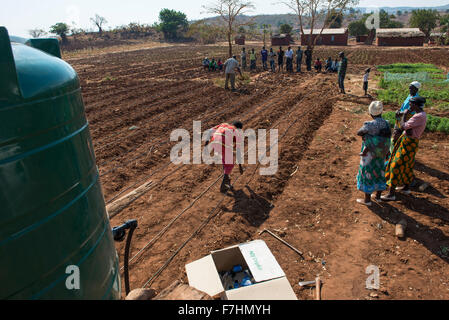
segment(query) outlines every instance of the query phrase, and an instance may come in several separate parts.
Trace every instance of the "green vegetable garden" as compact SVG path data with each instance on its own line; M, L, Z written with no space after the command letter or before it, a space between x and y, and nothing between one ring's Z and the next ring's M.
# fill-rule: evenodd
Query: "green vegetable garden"
M413 75L425 76L428 80L422 81L422 87L419 92L420 96L427 98L426 109L441 111L449 111L449 82L446 75L442 70L431 64L425 64L421 63L411 64L397 63L395 64L378 66L376 69L382 72L379 84L378 97L384 104L392 104L400 106L407 97L409 93L408 87ZM449 118L434 116L428 113L428 118L426 131L433 132L441 132L449 134ZM393 127L395 122L395 112L388 111L383 116ZM389 75L394 74L398 80L386 80L385 74Z
M444 71L431 64L421 64L423 63L411 64L398 63L396 64L378 66L377 69L383 73L379 83L380 90L377 91L378 99L387 104L394 104L400 106L407 97L408 95L408 88L411 78L407 78L411 74L427 74L428 80L422 82L423 86L420 90L420 95L427 99L426 107L440 111L449 111L449 81L446 81L447 77ZM389 74L404 75L403 79L390 81L385 80L384 74L388 72Z

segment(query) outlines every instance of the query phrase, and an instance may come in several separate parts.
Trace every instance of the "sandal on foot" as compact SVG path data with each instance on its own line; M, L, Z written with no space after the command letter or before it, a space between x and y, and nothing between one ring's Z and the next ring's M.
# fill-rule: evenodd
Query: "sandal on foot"
M362 204L367 206L371 206L372 204L372 202L365 202L365 200L363 199L357 199L357 203Z
M376 195L372 195L371 199L377 202L384 202L381 198L377 198Z
M387 195L385 196L381 196L381 200L386 201L394 201L396 200L396 196L393 196Z

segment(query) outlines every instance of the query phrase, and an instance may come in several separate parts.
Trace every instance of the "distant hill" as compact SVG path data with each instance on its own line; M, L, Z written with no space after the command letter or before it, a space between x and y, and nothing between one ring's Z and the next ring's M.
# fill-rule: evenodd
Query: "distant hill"
M292 14L263 14L265 15L247 16L238 17L240 21L246 22L252 19L256 25L256 29L260 29L263 24L267 24L272 26L272 30L276 32L281 24L286 23L292 25L294 29L298 29L299 27L296 15ZM418 9L430 9L442 12L449 12L449 4L446 5L433 7L386 7L378 8L385 10L390 14L394 14L397 16L396 20L400 21L406 26L408 26L411 11ZM373 8L361 7L356 7L353 11L357 12L351 17L347 17L343 23L345 27L352 21L356 20L364 13L373 11ZM203 19L209 23L220 23L220 17L212 17ZM318 26L322 25L324 21L319 21ZM303 27L308 28L306 20ZM400 10L400 15L396 15Z
M392 14L396 13L397 11L406 12L404 11L410 12L417 9L430 9L440 11L444 11L449 10L449 4L446 5L433 7L384 7L378 8L384 10L389 13ZM369 12L373 11L373 8L369 8L362 7L358 8L359 9L363 12Z

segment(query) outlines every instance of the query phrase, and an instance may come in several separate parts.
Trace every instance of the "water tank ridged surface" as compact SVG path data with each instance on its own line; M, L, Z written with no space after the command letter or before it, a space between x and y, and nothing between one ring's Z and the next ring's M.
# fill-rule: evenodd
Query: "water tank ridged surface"
M59 58L24 44L11 42L5 28L0 28L0 299L120 299L120 285L118 259L106 210L89 129L85 113L78 76L71 66ZM75 275L68 266L77 266L79 270L80 289L67 289L68 277Z

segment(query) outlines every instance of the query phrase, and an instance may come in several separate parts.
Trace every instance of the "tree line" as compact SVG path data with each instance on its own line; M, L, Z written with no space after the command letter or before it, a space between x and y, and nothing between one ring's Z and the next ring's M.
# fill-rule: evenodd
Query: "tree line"
M425 35L428 41L432 33L438 26L441 30L441 31L447 34L447 38L449 39L448 27L449 23L449 14L440 14L438 11L430 9L418 9L412 11L409 23L411 27L420 29ZM370 31L366 28L366 20L370 17L372 13L365 13L361 19L350 23L348 27L350 35L357 36L368 35ZM380 28L402 28L405 26L402 22L394 20L396 16L392 14L388 14L385 10L380 10L379 14L380 20ZM400 10L395 13L399 16L403 14Z
M203 6L204 11L219 18L214 21L206 19L189 23L186 14L177 10L164 9L159 12L159 21L150 26L131 23L127 26L118 27L108 31L126 33L140 33L147 34L150 29L161 32L166 40L174 40L190 38L206 43L212 43L222 40L227 40L229 48L229 54L232 55L232 41L237 34L263 38L264 44L268 35L273 35L273 25L264 23L257 25L252 17L244 16L256 8L251 0L216 0L208 5ZM304 35L307 28L312 36L314 32L321 35L325 28L341 28L345 15L349 17L354 16L356 12L354 8L360 0L285 0L280 2L287 7L296 18L300 33ZM441 27L442 32L449 32L448 27L449 14L441 15L436 10L418 9L411 12L410 26L419 28L429 39L431 32L437 27ZM87 32L81 29L71 28L68 24L60 22L50 27L49 32L60 36L63 42L67 42L67 36ZM365 35L369 32L365 24L370 14L366 13L358 20L349 23L349 33L354 36ZM404 24L393 19L397 17L381 9L380 14L380 28L401 28ZM108 22L106 18L97 14L89 19L101 37ZM280 33L291 34L293 27L287 23L279 24L277 29ZM34 29L29 32L32 37L41 37L47 34L45 30L39 29ZM312 51L319 37L309 36L307 45ZM403 13L398 11L398 15Z

